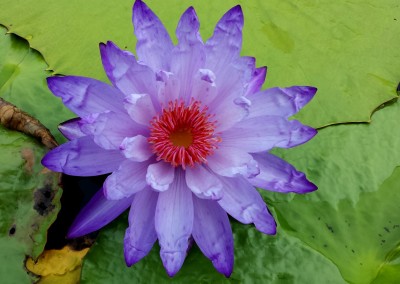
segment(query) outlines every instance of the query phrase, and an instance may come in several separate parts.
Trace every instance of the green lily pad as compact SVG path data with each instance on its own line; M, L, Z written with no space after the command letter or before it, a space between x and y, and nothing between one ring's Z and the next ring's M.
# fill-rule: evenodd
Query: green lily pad
M60 175L49 171L42 166L40 162L47 149L33 138L19 132L6 129L0 126L0 186L0 249L1 253L0 268L0 274L4 283L31 283L31 277L25 269L24 263L27 256L35 258L42 252L47 240L47 230L54 221L60 208L60 202L61 190L58 185ZM5 35L5 29L0 27L0 96L13 103L22 109L42 119L48 127L55 132L57 121L68 113L57 99L56 101L47 89L45 79L49 74L45 71L46 65L39 53L30 49L26 41L14 35Z
M400 73L399 49L400 39L398 35L400 19L396 18L397 0L383 0L378 3L372 0L357 0L345 3L327 0L285 1L276 0L266 1L209 1L206 6L203 1L164 1L148 0L148 4L160 17L172 35L180 15L188 6L193 5L197 10L201 23L201 31L204 38L208 38L211 34L216 22L227 9L241 2L245 17L243 55L255 56L259 65L266 65L270 68L266 86L311 85L319 88L318 96L297 117L305 123L317 127L346 122L370 122L370 115L379 105L395 97L395 89ZM32 47L41 52L52 70L57 73L87 76L105 80L98 49L98 43L111 40L123 48L134 50L134 40L131 23L131 8L134 0L118 1L118 5L108 0L94 1L65 0L56 2L49 0L38 1L30 0L24 1L24 5L12 0L3 0L0 12L0 23L6 26L10 32L21 35L29 41Z
M314 139L301 147L284 151L277 151L282 157L306 172L308 177L318 185L319 191L306 195L281 195L265 192L263 195L274 208L281 226L280 230L284 230L325 256L337 265L345 280L351 283L370 283L377 277L381 279L388 277L391 281L385 283L396 283L400 281L400 273L394 272L398 267L398 257L400 234L400 223L398 219L400 212L399 202L400 198L400 152L396 150L400 147L400 128L398 122L400 118L400 103L396 102L375 114L371 124L340 125L322 129Z
M42 56L36 51L30 48L27 41L17 36L10 34L6 35L6 29L0 26L0 97L13 104L42 122L52 133L59 142L66 141L57 129L58 124L74 116L62 103L59 99L54 96L47 87L46 78L51 75L49 71L45 71L47 65L44 61Z
M24 266L25 257L29 256L36 258L43 251L47 238L47 230L56 218L60 205L61 190L58 186L59 180L59 174L51 172L43 167L39 161L47 150L32 138L21 133L0 127L0 156L3 161L0 166L0 248L2 257L0 261L0 274L4 283L28 283L30 278Z

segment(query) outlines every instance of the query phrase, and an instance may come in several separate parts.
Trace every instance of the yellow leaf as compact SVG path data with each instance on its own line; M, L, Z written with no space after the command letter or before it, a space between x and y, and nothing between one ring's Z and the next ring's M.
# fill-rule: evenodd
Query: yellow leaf
M74 284L79 282L83 257L85 256L89 249L89 247L79 251L73 250L68 246L66 246L60 250L45 250L35 262L32 258L28 258L26 264L26 268L31 272L41 277L38 283L43 284L55 284L59 283L66 284Z

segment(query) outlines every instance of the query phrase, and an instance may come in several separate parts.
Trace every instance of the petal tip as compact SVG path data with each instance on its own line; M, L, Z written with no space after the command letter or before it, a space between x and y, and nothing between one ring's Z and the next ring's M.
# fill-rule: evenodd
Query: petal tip
M43 157L41 161L42 165L51 170L57 172L63 172L63 168L66 163L68 159L68 153L64 152L58 147L49 152Z
M162 252L161 250L160 254L163 264L166 270L169 277L173 277L179 271L183 264L186 254L183 252Z
M153 15L153 13L149 7L142 1L140 0L136 0L133 6L133 19L135 24L136 22L136 20L140 20L146 17L149 18Z
M228 10L228 12L223 16L229 16L228 20L234 20L238 21L241 25L243 25L244 19L243 15L243 11L241 5L237 5Z
M277 226L276 222L274 218L270 213L268 209L265 206L265 208L259 211L253 218L253 222L256 228L256 229L265 234L271 235L275 235L277 231Z
M307 184L306 191L305 189L304 193L314 192L313 191L319 190L318 189L317 185L316 185L308 180L309 179L306 179Z
M318 89L316 87L310 86L303 86L298 88L301 90L299 90L300 96L297 98L299 109L303 108L306 105L312 100L316 93Z
M229 11L233 13L241 13L241 14L243 13L242 8L240 4L239 4L235 6L230 9Z
M296 120L292 120L291 122L292 124L292 128L289 141L288 142L286 147L289 148L297 146L303 144L308 141L312 139L313 137L317 135L318 131L315 129L309 126L301 124L300 122Z
M230 251L233 253L232 254L228 256L220 254L217 255L210 258L211 262L212 260L213 265L218 272L222 274L228 279L231 275L233 271L233 258L234 260L233 251L233 247Z
M124 255L125 261L127 266L130 267L138 262L148 254L144 252L138 249L137 249L129 244L127 239L125 239L124 244Z
M50 90L54 95L58 96L57 93L58 85L60 81L61 81L63 77L61 76L51 76L46 78L47 85Z
M79 230L78 230L72 225L68 231L66 235L67 240L68 239L72 239L77 238L83 236L83 235L79 233Z

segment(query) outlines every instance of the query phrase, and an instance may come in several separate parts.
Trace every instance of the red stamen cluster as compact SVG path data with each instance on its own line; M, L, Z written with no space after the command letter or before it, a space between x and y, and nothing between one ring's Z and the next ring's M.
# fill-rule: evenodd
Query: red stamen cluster
M163 160L170 163L174 166L181 166L184 170L187 165L192 166L197 163L205 163L207 158L217 147L217 143L221 141L220 137L215 136L214 132L216 125L216 121L211 121L212 115L207 113L207 107L200 108L201 106L200 101L192 101L188 107L182 101L175 101L169 103L167 108L164 108L161 115L156 117L151 122L151 131L148 140L152 145L153 150L156 155L158 160Z

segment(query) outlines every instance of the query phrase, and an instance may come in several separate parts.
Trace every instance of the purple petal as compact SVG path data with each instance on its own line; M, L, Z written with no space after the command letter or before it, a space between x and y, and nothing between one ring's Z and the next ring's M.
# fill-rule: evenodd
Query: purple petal
M238 5L229 10L220 20L217 24L212 37L206 42L207 54L207 68L209 68L218 74L228 65L239 57L242 43L242 30L244 21L241 7Z
M194 197L193 200L194 209L193 236L195 241L204 255L210 259L216 269L227 277L231 276L234 260L234 246L232 232L228 216L220 206L215 201L205 200Z
M205 49L199 33L199 22L195 11L193 7L189 7L183 14L178 24L176 33L179 43L173 50L171 62L171 71L179 78L180 84L180 98L186 98L186 103L190 103L190 99L193 86L193 78L200 68L204 67L205 61Z
M167 190L170 186L174 179L175 169L172 165L163 161L156 163L149 166L147 170L146 179L147 182L154 190L159 191L163 191Z
M223 107L221 103L218 108L210 108L210 113L215 114L217 125L215 132L219 133L227 130L232 128L236 124L242 120L246 117L248 113L247 108L240 104L236 103L232 100ZM237 98L238 99L242 97L237 97L235 101L237 102Z
M136 194L133 201L129 214L129 226L126 232L124 240L124 255L127 266L131 266L136 263L148 254L157 239L157 235L155 229L155 210L157 202L158 194L148 188Z
M129 160L125 160L118 169L108 176L104 183L104 193L107 199L114 200L125 198L131 196L137 192L143 190L147 185L145 178L146 176L147 168L149 164L148 162L137 163Z
M262 67L254 70L253 76L249 83L248 83L246 92L245 96L248 96L252 94L256 93L260 91L262 86L264 83L266 77L267 69L266 67Z
M218 132L228 129L233 125L244 118L248 114L247 110L234 103L235 99L245 94L246 76L245 74L248 67L248 58L242 59L239 57L241 46L242 37L243 17L242 11L240 6L236 6L226 13L217 24L213 37L208 40L206 44L207 57L205 68L212 70L216 75L216 84L218 96L209 106L210 112L215 114L218 122L217 129Z
M250 154L244 152L237 148L223 147L219 147L212 155L207 158L207 165L216 173L223 176L233 177L235 176L242 175L246 177L252 177L260 173L259 172L257 163Z
M133 197L126 198L115 201L106 199L103 193L103 191L101 188L94 196L84 208L80 212L69 229L67 236L69 238L76 238L88 234L97 230L103 227L119 216L122 213L132 204Z
M139 0L136 0L133 9L133 20L134 30L137 40L136 50L138 55L139 60L144 62L154 70L169 70L169 60L173 45L168 33L159 19L148 7L146 4Z
M190 190L200 198L207 199L211 199L215 200L221 198L223 193L223 186L219 179L215 175L214 173L210 172L210 170L205 167L201 166L197 166L195 167L188 167L185 172L186 183Z
M276 234L276 224L273 217L268 210L265 203L255 188L243 178L227 178L221 177L224 183L224 195L221 200L217 201L226 212L239 221L245 224L254 223L258 230L266 234Z
M240 57L233 62L232 65L238 69L242 71L242 76L244 77L244 81L248 84L253 78L254 77L254 73L256 70L255 60L256 61L254 57L246 56L242 56L244 57Z
M120 148L125 157L133 161L140 162L146 161L147 160L152 156L154 155L151 148L149 142L148 144L147 138L141 135L137 135L137 136L125 138L122 142Z
M217 127L216 131L220 132L230 128L238 122L245 118L248 114L248 108L234 102L245 94L245 81L242 72L234 67L229 67L226 73L216 73L216 80L217 96L209 105L209 111L214 114L217 121Z
M287 118L295 114L311 100L315 94L317 90L315 87L299 86L292 86L294 87L282 88L278 88L278 87L265 90L247 97L252 101L252 105L250 109L249 117L255 117L269 115L283 116Z
M316 135L317 131L310 127L301 124L299 121L295 120L288 121L284 118L277 116L264 116L260 117L255 117L241 121L235 125L235 126L221 134L222 141L221 146L238 148L248 152L253 153L270 150L274 147L290 148L306 142Z
M89 78L74 76L65 76L63 77L48 77L47 82L49 89L58 97L62 98L64 104L71 110L79 116L83 116L95 113L100 113L109 110L116 112L124 112L122 101L124 96L121 92L109 85L97 80Z
M171 185L169 190L160 193L157 204L155 218L155 226L161 249L160 254L163 264L167 271L168 275L172 277L178 272L182 265L186 256L186 252L189 244L188 240L192 232L193 222L193 207L192 194L185 184L184 172L177 170L174 181Z
M113 84L126 95L135 94L148 94L156 106L159 107L156 98L157 92L156 87L156 78L155 74L150 67L136 61L134 55L127 51L124 51L120 49L113 43L109 41L105 44L100 44L100 48L103 65L108 77Z
M87 135L81 131L80 127L80 123L81 119L79 118L74 118L60 124L58 127L59 131L69 140L71 140L85 136Z
M215 74L211 70L207 69L199 69L197 73L194 76L192 80L192 86L191 97L195 100L199 100L205 107L216 98L217 94L217 89L215 83Z
M158 99L161 105L166 106L168 106L169 102L174 102L174 101L179 99L181 83L178 77L174 74L170 72L164 71L163 70L157 73L157 80L159 91L158 95Z
M260 174L253 178L247 179L252 185L260 188L284 193L293 192L301 194L307 193L316 190L317 188L314 184L307 180L305 174L296 170L292 165L281 159L269 153L252 154L260 167Z
M176 31L176 35L179 42L178 47L185 49L202 42L199 31L200 24L196 13L193 7L189 7L182 15L178 24Z
M93 176L100 175L112 172L118 168L121 162L125 159L118 150L105 150L94 143L91 137L86 136L68 142L59 146L46 154L41 163L46 167L54 171L77 176Z
M290 128L290 137L287 142L283 141L277 144L276 146L278 147L285 148L289 148L297 146L302 144L308 141L314 137L317 133L317 130L308 126L304 125L300 122L296 120L291 120L290 122L289 120Z
M81 130L88 135L93 135L94 142L101 147L105 149L118 149L123 140L127 137L132 136L139 134L148 135L148 129L132 121L129 116L124 113L105 112L103 113L98 113L83 117L79 122Z
M132 93L132 94L126 96L124 102L125 108L132 119L136 122L145 126L149 126L150 122L156 116L156 112L150 96L147 94L136 94Z

